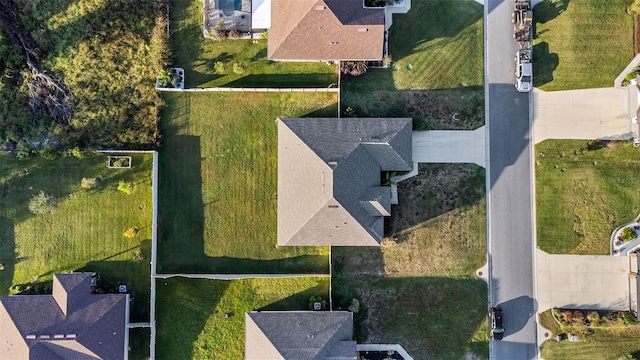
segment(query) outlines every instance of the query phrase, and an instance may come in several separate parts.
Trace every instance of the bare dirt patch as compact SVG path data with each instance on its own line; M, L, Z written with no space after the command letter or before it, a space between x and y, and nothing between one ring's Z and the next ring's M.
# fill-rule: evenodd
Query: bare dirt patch
M419 175L398 183L399 204L392 207L392 216L386 224L385 235L390 236L400 236L402 231L428 220L458 208L466 207L477 203L485 196L485 172L483 168L472 164L419 164ZM397 241L402 241L401 237Z

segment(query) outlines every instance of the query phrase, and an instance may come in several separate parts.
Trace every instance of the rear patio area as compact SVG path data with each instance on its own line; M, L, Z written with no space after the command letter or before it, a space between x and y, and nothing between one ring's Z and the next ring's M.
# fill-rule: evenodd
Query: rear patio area
M251 28L251 0L204 0L204 26L207 31L210 32L216 29L249 31Z

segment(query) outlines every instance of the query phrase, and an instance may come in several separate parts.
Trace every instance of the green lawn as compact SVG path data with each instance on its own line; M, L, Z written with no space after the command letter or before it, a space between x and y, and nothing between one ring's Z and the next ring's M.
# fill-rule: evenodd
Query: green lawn
M166 280L158 280L157 305L157 358L174 360L185 359L242 359L244 354L244 317L246 312L257 310L265 311L308 310L308 303L310 296L321 296L327 299L329 288L328 278L260 279L226 281L173 278ZM223 317L226 312L228 318Z
M163 146L160 151L159 224L159 272L253 273L328 273L328 247L276 247L277 190L277 126L275 119L279 117L299 117L313 115L327 117L336 116L336 94L319 94L229 93L197 94L166 94L167 108L162 120Z
M541 357L547 360L562 360L566 359L585 360L615 360L619 359L626 354L632 354L637 355L640 351L640 343L637 341L640 336L640 326L636 326L627 328L594 329L593 334L589 335L581 335L579 343L570 343L566 339L559 343L555 341L555 335L561 333L560 327L553 319L551 315L551 311L548 310L540 314L540 324L553 331L552 339L543 343L541 347Z
M330 84L337 83L337 70L336 66L318 62L273 62L266 59L266 40L228 40L218 41L204 38L201 30L202 22L203 2L199 0L178 0L173 2L172 10L171 37L175 66L185 68L185 87L214 87L218 86L251 87L326 87ZM216 62L223 62L225 71L217 74L213 67ZM237 63L242 64L245 69L244 73L238 74L233 71L233 66Z
M134 360L145 360L149 359L150 353L150 328L133 328L128 331L130 331L129 344L130 349L129 355L129 359Z
M429 129L474 129L484 124L483 69L483 7L472 0L436 0L432 1L413 1L411 10L406 14L394 14L389 37L390 54L397 69L372 69L367 73L358 77L343 76L341 84L341 99L343 111L348 106L352 107L362 116L404 116L413 118Z
M488 359L488 334L486 312L487 287L485 282L475 277L474 272L486 262L486 222L484 194L484 183L477 181L485 171L475 171L471 165L446 164L429 164L421 168L419 176L399 185L400 204L393 208L391 223L387 227L395 240L386 239L381 248L332 248L334 269L333 288L334 302L345 309L353 297L360 300L362 310L356 316L357 339L369 343L400 343L415 359L461 359L470 353Z
M46 160L39 157L21 162L11 155L2 154L0 158L0 183L8 183L8 195L0 197L0 261L5 267L0 273L0 294L6 295L10 287L16 285L24 287L37 284L41 287L51 287L52 274L72 271L96 271L107 283L116 284L122 281L127 283L135 300L132 304L132 317L134 321L148 320L149 304L149 266L152 213L151 192L151 171L152 155L133 155L133 167L127 170L107 169L107 158L103 155L92 156L81 160L71 157ZM58 206L51 213L37 216L28 211L29 198L42 191L58 198ZM85 190L80 187L80 180L84 177L102 177L102 185L96 190ZM133 194L128 195L116 189L121 180L135 183ZM122 233L130 227L137 227L140 231L134 239L126 239ZM133 259L136 250L140 250L144 259L137 262Z
M560 90L584 88L607 87L613 86L614 80L633 58L633 18L625 12L633 0L612 0L608 1L586 0L546 0L534 7L535 34L534 39L534 85L544 90Z
M611 233L616 227L634 219L640 211L640 194L638 190L640 164L637 160L640 151L627 142L612 142L606 147L595 150L589 150L589 141L548 140L536 145L536 200L537 244L542 250L551 253L586 254L609 254Z

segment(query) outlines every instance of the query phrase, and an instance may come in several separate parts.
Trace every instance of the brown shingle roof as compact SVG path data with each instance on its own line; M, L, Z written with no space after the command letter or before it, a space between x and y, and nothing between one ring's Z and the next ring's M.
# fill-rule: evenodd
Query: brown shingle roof
M384 9L364 9L362 0L272 0L272 26L269 30L267 55L269 59L276 60L381 60L383 56L384 28Z

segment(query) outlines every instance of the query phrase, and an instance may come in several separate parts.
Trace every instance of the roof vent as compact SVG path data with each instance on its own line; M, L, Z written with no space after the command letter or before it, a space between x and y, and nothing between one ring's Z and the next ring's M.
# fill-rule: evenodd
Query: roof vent
M66 337L68 339L74 339L76 338L76 334L67 334Z
M52 337L54 337L54 339L63 339L65 336L62 334L56 334Z
M368 32L368 29L366 28L358 28L358 32Z
M375 142L379 142L380 140L380 138L378 137L371 137L371 141Z
M328 208L339 208L339 206L337 205L328 205Z
M329 160L328 165L334 166L338 165L338 162L336 161L330 161Z
M42 339L50 339L50 335L40 335L39 338Z
M330 43L332 44L330 45L337 45L340 43L336 41L334 41Z
M36 339L36 335L27 335L26 338L28 340L32 340Z
M325 10L325 6L323 5L317 5L316 7L315 5L315 10Z

